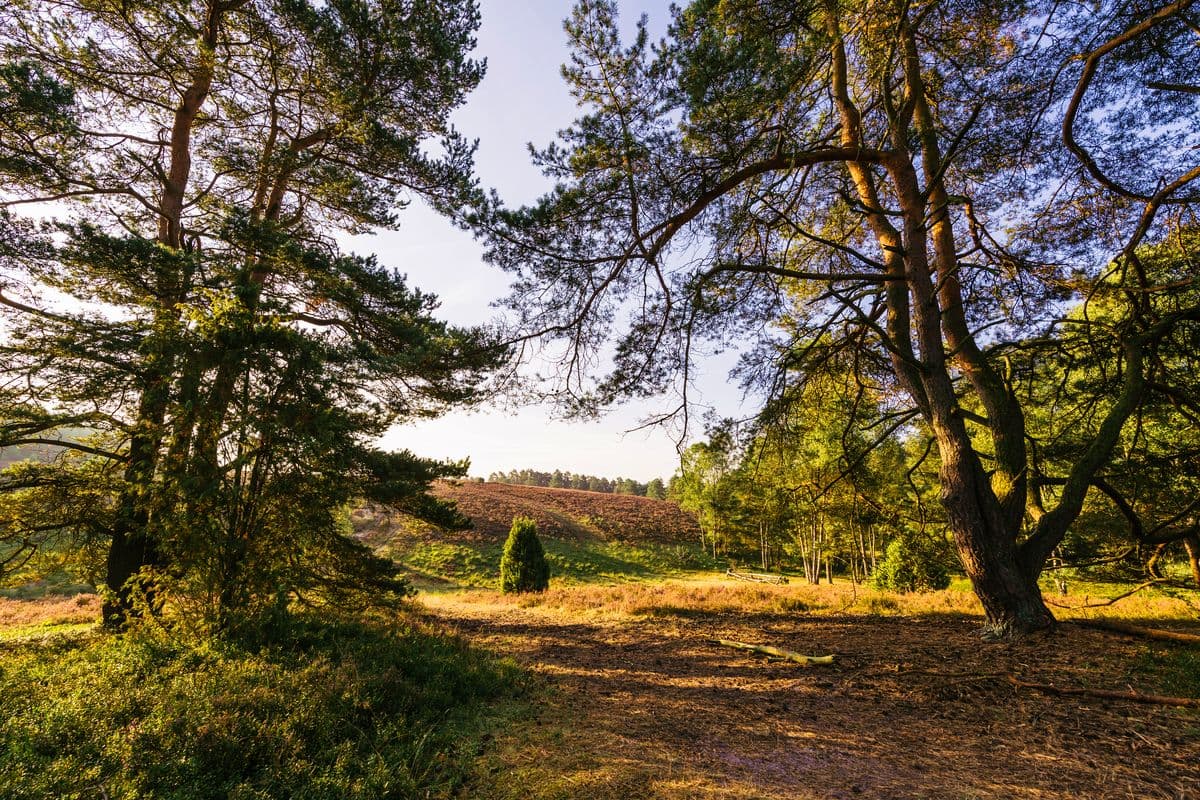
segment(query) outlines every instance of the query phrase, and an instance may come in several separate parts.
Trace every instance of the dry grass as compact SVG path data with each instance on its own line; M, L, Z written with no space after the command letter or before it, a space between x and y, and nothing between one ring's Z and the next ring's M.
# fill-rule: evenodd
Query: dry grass
M492 592L474 592L461 596L464 602L508 604L588 617L627 616L692 616L734 613L745 614L767 614L794 613L815 615L850 614L885 616L910 616L934 614L976 615L981 613L979 603L971 593L953 589L915 594L896 594L845 581L819 585L797 584L773 585L736 582L724 577L710 576L651 582L554 588L542 594L505 597Z
M1108 601L1128 591L1134 587L1116 583L1111 584L1077 581L1069 585L1069 594L1065 596L1057 595L1049 584L1043 587L1044 596L1058 619L1100 619L1107 618L1136 619L1148 621L1200 620L1200 593L1189 590L1173 590L1150 587L1106 605Z
M506 732L480 763L477 781L465 795L482 800L594 800L766 798L912 800L1048 800L1200 797L1200 767L1190 755L1200 746L1200 719L1193 713L1121 702L1065 699L1014 688L1002 675L1058 685L1169 694L1174 648L1071 626L1014 643L982 644L978 638L979 606L960 586L945 591L901 596L840 583L819 586L747 584L710 576L661 582L559 588L538 596L513 598L486 591L420 597L432 613L480 644L525 663L552 686L535 718ZM833 665L810 667L766 661L712 643L717 637L768 644L815 655L836 654ZM1129 608L1177 621L1181 605L1171 598L1149 596ZM1128 599L1090 613L1122 616Z
M504 596L491 591L468 592L459 596L462 602L509 605L575 615L585 618L693 616L728 614L765 614L796 613L814 616L847 615L917 617L936 615L982 618L982 608L964 579L945 590L913 593L895 593L840 579L831 584L793 583L778 585L738 582L719 574L651 582L557 587L541 594ZM1053 602L1072 605L1053 609L1061 620L1107 618L1165 621L1200 619L1200 608L1184 594L1172 595L1153 590L1141 592L1107 606L1087 607L1126 590L1122 585L1089 584L1065 598L1046 595Z

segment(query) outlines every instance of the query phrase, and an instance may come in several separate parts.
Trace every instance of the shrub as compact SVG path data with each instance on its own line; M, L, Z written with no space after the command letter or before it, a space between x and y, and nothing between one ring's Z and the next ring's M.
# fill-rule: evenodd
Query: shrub
M285 800L383 800L458 796L488 730L499 723L502 706L518 701L525 679L516 669L458 641L414 626L403 616L388 614L334 621L298 615L269 647L247 648L221 641L196 639L148 626L120 636L95 635L38 639L0 647L0 797L22 800L62 797L155 798L159 800Z
M907 530L889 543L884 558L873 578L875 585L880 588L903 592L944 589L950 585L950 575L943 561L943 551L932 538Z
M885 615L899 610L899 603L890 597L882 596L870 596L866 598L865 605L867 613L872 615L879 616Z
M503 593L543 591L548 588L550 571L543 548L536 534L536 524L534 520L526 517L515 517L500 561L500 581L501 589Z

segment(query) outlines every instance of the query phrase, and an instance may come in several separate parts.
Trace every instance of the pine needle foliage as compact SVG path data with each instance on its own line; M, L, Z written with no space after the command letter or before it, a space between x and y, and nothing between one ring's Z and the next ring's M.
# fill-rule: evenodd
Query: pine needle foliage
M19 0L0 6L0 447L53 447L56 459L0 474L0 576L41 548L67 546L103 553L92 567L110 590L104 618L115 628L125 624L135 596L174 598L226 629L278 606L278 598L403 596L406 588L394 569L349 538L341 513L348 502L364 498L446 526L466 521L426 492L431 480L465 475L466 464L380 451L374 444L389 426L477 401L492 370L507 358L489 329L451 327L436 317L437 299L413 287L396 267L340 250L337 236L397 227L399 210L415 199L451 215L477 191L472 171L473 144L455 131L448 117L483 77L484 63L468 58L480 20L475 0L184 0L56 4Z
M549 587L550 568L541 543L537 536L535 520L525 517L515 517L505 545L500 566L500 581L502 593L542 592Z

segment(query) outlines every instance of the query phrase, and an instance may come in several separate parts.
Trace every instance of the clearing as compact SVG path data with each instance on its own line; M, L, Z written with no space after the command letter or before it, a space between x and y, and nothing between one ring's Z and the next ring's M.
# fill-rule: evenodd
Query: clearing
M969 595L957 590L906 599L853 589L848 585L815 587L734 585L712 579L554 589L542 597L511 599L492 592L423 595L429 614L483 647L509 655L545 678L547 702L532 718L507 730L478 767L478 776L464 796L483 798L621 798L1200 798L1200 712L1089 697L1061 697L1012 686L1005 677L1061 686L1197 695L1200 649L1161 645L1071 625L1022 643L981 645ZM815 655L836 654L833 667L773 662L714 644L716 637L769 644ZM1158 616L1171 601L1162 597L1143 610Z

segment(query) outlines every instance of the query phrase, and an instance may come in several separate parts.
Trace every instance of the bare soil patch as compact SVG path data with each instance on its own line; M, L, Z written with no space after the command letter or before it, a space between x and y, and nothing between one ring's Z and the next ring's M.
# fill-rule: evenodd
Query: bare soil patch
M617 589L591 590L585 612L566 603L532 605L490 593L432 596L422 600L432 614L480 645L508 654L549 680L549 703L536 717L509 730L481 765L479 778L463 796L483 798L1090 798L1200 798L1200 713L1121 701L1045 695L988 675L1012 674L1028 682L1156 693L1164 681L1143 655L1160 645L1065 624L1052 634L1008 644L981 644L978 619L958 613L899 616L806 613L700 605L690 608L676 601L661 609L627 613ZM717 637L773 645L813 655L836 654L834 666L805 666L748 655L712 643Z

